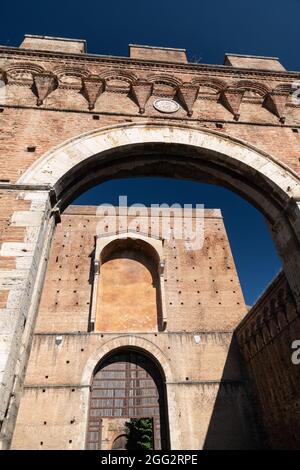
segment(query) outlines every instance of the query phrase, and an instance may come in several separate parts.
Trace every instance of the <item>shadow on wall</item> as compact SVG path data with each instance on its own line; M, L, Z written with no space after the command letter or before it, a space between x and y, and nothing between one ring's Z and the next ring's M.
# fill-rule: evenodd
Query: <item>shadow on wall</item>
M264 440L262 428L260 424L254 397L245 369L235 336L233 336L229 349L221 380L217 394L207 433L203 447L204 450L235 450L262 449ZM239 378L232 380L232 377L238 375L234 372L240 369Z

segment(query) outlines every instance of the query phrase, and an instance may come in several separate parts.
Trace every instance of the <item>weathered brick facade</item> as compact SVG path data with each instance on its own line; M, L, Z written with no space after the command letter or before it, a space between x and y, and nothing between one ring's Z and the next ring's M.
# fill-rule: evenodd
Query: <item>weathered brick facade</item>
M0 297L1 313L0 368L1 381L0 400L1 441L3 448L9 447L13 435L35 322L35 337L13 446L22 447L21 429L26 423L26 407L42 399L35 387L43 384L44 371L36 370L36 377L30 379L37 351L46 358L39 362L57 386L62 379L49 363L56 333L68 333L66 341L72 352L78 350L80 341L86 341L90 355L96 355L98 336L88 329L88 286L73 287L75 297L64 296L55 284L58 276L52 248L46 279L49 284L49 304L44 294L40 300L52 237L61 213L80 192L96 183L112 178L139 175L171 176L221 184L237 192L255 205L267 218L295 304L295 312L299 311L300 221L299 211L300 191L300 169L299 150L300 108L293 92L300 73L286 71L278 59L227 54L223 65L188 64L184 50L130 45L130 58L87 55L85 41L26 36L20 48L0 47L0 146L1 152L0 183L1 199ZM170 428L170 441L173 448L222 446L221 440L208 432L207 422L215 416L210 413L220 397L220 406L215 407L224 422L230 409L221 405L236 389L225 381L232 373L230 365L223 381L220 368L229 349L229 339L242 314L242 307L225 312L222 303L219 308L210 297L215 290L210 282L205 313L188 307L184 318L168 305L168 327L178 340L175 348L185 360L174 376L175 383L193 377L196 385L169 391L169 420L175 420ZM167 383L173 381L173 372L168 360L167 330L147 339L131 335L113 339L110 348L133 345L160 357ZM195 365L199 363L211 370L216 357L205 362L188 351L192 331L200 334L201 344L222 344L223 358L217 365L217 378L211 378ZM69 427L59 433L65 438L60 442L47 440L45 424L45 445L64 447L82 448L86 424L81 419L78 433L68 440ZM277 420L275 436L269 431L275 422L274 415L264 408L264 423L269 436L263 445L277 446L288 426L281 428ZM183 408L199 402L198 430L188 434L190 410ZM86 369L91 374L83 377L68 376L68 384L89 384L94 370ZM183 307L194 298L189 295L190 283L181 288ZM71 414L82 398L80 390L74 387L74 405L69 401ZM56 229L54 243L60 243L67 215L63 215L63 224ZM60 387L55 388L55 400L63 406L66 396ZM287 447L299 446L299 435L293 426L293 441L284 441ZM79 252L83 274L92 261ZM91 222L87 231L86 247L92 246L93 227ZM281 369L274 365L269 380L275 375L280 388ZM75 251L79 242L70 226L69 236ZM82 360L95 367L101 356L92 360L83 353ZM213 245L213 267L218 265L220 254ZM171 407L177 399L185 404L179 413ZM230 447L245 447L245 441L222 443ZM151 303L151 326L154 330L153 297ZM25 444L31 447L38 446L34 435L33 440ZM69 266L65 259L61 269L68 272ZM177 432L181 425L186 437ZM277 361L269 355L264 361ZM42 416L36 413L37 426ZM83 214L71 218L79 221ZM227 301L233 302L233 291ZM288 370L294 374L296 365ZM63 306L65 315L57 308ZM255 386L258 395L262 388ZM54 392L47 388L46 394Z

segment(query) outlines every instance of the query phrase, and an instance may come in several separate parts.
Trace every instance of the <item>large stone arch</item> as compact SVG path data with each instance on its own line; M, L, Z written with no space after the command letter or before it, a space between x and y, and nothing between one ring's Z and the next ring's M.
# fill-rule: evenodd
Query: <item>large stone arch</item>
M17 290L20 300L16 302L16 287L9 290L7 304L7 316L13 314L18 323L17 335L5 318L1 321L7 337L0 347L3 366L0 372L1 383L6 385L0 388L0 419L5 419L2 425L2 447L9 445L21 394L10 404L10 395L16 375L16 359L19 353L20 373L17 379L21 382L26 367L30 342L36 315L55 223L55 217L82 191L100 182L114 178L133 176L169 176L219 184L229 188L242 196L258 208L268 221L277 250L283 261L283 267L297 306L300 308L300 279L299 275L300 259L300 179L298 175L277 159L251 145L218 132L177 123L157 123L149 122L110 126L74 138L49 151L37 160L19 179L14 189L20 191L24 190L24 198L32 203L28 210L14 212L12 218L14 226L26 228L29 243L12 242L2 243L0 256L15 256L17 270L10 275L15 279L17 273L20 277ZM26 265L24 265L24 253L26 253ZM175 449L177 436L173 443ZM178 427L175 421L172 427Z
M300 188L300 179L296 173L274 157L246 143L215 131L180 124L130 123L103 128L82 135L72 139L49 151L36 161L20 178L18 183L55 190L59 208L63 209L71 200L83 191L100 182L114 178L139 175L168 176L220 184L236 192L254 205L264 214L270 225L272 235L297 303L300 304L300 282L297 278L298 267L300 263L300 218L299 214Z
M277 198L278 203L286 203L292 198L296 199L300 198L300 180L298 175L277 159L254 147L239 140L215 131L201 129L185 125L171 124L148 124L132 123L124 125L117 125L90 132L69 140L46 153L35 162L18 180L17 184L32 184L52 187L56 190L58 197L62 198L62 202L69 199L80 190L94 183L97 179L102 180L115 177L131 168L133 175L142 164L137 155L143 151L151 164L151 156L164 154L168 155L168 163L172 162L172 158L180 156L185 159L181 163L188 165L190 158L196 159L204 165L208 162L225 171L223 177L217 172L214 176L214 180L218 180L252 200L267 216L271 217L271 212L262 206L257 195L250 195L241 184L239 189L233 179L238 177L238 173L248 182L251 178L254 189L256 177L267 186L261 189L261 194L270 190L275 194L269 195L269 200ZM97 173L89 174L85 171L91 164ZM110 165L110 174L102 168L103 162ZM198 177L178 174L173 176L197 179ZM225 169L231 170L231 178L226 174ZM80 181L76 181L77 172L81 173ZM69 187L72 182L72 193ZM125 161L131 166L124 165Z

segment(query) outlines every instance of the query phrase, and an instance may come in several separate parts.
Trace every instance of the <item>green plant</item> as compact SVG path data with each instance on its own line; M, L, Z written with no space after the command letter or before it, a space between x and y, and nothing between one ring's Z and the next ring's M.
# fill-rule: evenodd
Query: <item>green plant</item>
M152 418L132 418L131 420L125 423L127 439L127 450L149 450L153 449L153 422Z

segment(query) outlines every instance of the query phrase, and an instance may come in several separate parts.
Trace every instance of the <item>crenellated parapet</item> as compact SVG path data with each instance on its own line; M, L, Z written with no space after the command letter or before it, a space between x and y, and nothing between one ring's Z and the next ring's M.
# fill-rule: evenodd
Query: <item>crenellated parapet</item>
M249 362L265 348L272 344L284 330L291 325L293 321L300 317L299 312L297 311L293 296L284 273L281 271L251 309L236 330L239 346L246 361Z
M282 270L250 310L244 319L237 327L236 334L240 350L245 361L247 371L256 400L261 419L267 438L266 446L275 449L298 448L299 444L297 440L299 425L298 412L299 400L298 396L300 371L299 364L293 361L294 341L300 339L300 314L296 307L292 293L285 275Z

